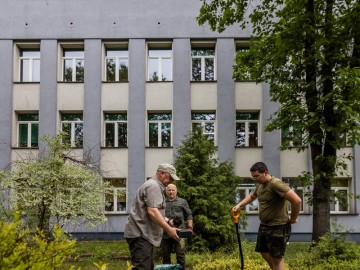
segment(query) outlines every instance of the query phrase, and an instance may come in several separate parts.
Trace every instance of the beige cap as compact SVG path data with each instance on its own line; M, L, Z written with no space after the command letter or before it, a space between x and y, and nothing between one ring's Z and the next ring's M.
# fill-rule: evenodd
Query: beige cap
M180 180L176 174L176 170L174 166L170 164L166 163L164 163L159 165L157 170L160 171L161 171L169 173L172 178L172 179L176 180Z

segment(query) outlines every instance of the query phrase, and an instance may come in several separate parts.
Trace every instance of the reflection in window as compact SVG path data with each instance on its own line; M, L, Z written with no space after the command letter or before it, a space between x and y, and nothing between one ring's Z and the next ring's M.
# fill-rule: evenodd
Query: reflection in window
M300 209L300 213L303 213L304 211L304 204L305 204L307 200L307 196L310 191L309 187L303 187L302 181L295 177L283 177L282 180L285 183L291 188L295 191L295 192L301 199L302 200ZM288 210L290 213L291 209L291 204L292 203L288 202Z
M115 178L111 179L104 179L105 182L108 182L111 187L105 190L105 211L108 212L126 212L126 204L127 200L126 187L126 179L124 178Z
M291 126L287 128L283 128L281 131L281 143L282 147L302 147L303 143L303 135L300 128L298 128L295 126Z
M205 48L197 48L191 50L192 64L192 80L195 81L211 81L215 80L215 49Z
M18 143L19 147L28 147L26 148L34 147L38 147L38 143L39 123L39 115L37 114L19 114L18 117Z
M106 81L117 81L124 82L128 81L128 50L123 49L119 50L115 49L107 49L106 51L106 55L105 59L106 63L106 67L105 72Z
M70 82L83 82L84 80L84 51L82 50L68 50L64 49L63 52L63 81Z
M148 52L148 81L172 81L172 50L170 49L149 49Z
M330 212L333 213L348 213L350 212L349 205L350 186L350 182L348 178L337 178L332 180L331 185L331 193L332 191L330 206Z
M250 147L259 146L259 112L236 112L236 147Z
M21 50L20 55L20 81L23 82L39 82L40 80L40 51L38 50Z
M148 125L149 143L149 147L171 147L172 145L171 123L172 118L172 114L170 113L149 113L148 116Z
M235 80L242 81L251 81L252 79L249 71L243 68L242 69L242 73L237 75L235 78ZM242 57L248 54L250 50L251 49L247 46L241 46L243 47L238 47L236 50L237 56L235 57Z
M250 178L243 178L241 183L237 190L235 201L236 205L238 203L253 192L255 189L255 182ZM259 207L258 198L251 203L245 206L245 209L247 213L257 213L259 209Z
M62 132L66 132L63 138L63 143L67 143L68 144L72 147L82 147L83 145L83 118L82 114L62 114L62 118L61 122Z
M127 145L127 114L125 113L106 113L105 116L104 125L105 123L105 146L108 147L126 147Z
M209 141L211 141L215 143L215 126L216 114L214 113L192 113L192 128L199 127L203 129L204 135L208 137Z

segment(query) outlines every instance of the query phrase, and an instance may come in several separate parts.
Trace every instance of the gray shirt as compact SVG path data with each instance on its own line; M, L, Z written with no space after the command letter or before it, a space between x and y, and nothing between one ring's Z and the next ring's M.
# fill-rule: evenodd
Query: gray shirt
M161 242L163 231L161 227L151 220L147 212L148 207L154 208L158 208L162 215L165 216L165 206L166 206L164 194L164 190L165 188L161 182L154 177L145 182L138 190L135 198L133 202L127 222L125 226L124 236L127 238L134 238L141 237L147 240L152 244L156 246L159 246Z

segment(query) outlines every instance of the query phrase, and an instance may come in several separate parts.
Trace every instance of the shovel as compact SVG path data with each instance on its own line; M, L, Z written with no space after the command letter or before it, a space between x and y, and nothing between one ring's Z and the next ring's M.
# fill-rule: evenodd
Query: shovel
M244 263L243 254L242 250L240 237L239 230L239 225L238 227L239 219L241 214L239 208L239 211L235 211L231 210L231 217L235 225L236 229L237 237L239 248L240 258L241 266L241 270L245 269L244 268Z

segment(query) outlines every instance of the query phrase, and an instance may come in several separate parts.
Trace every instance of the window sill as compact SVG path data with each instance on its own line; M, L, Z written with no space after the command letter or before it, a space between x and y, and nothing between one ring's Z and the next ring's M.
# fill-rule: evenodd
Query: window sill
M243 148L247 149L252 148L259 149L264 147L262 146L235 146L236 149L245 149Z
M40 148L38 147L12 147L12 149L21 150L21 149L26 150L32 149L35 150Z
M40 84L40 81L28 82L14 81L14 84Z
M64 83L75 84L84 84L84 81L57 81L57 83L63 83L66 84Z
M121 211L123 212L105 212L105 215L115 216L116 215L125 215L129 214L125 211Z
M102 146L101 149L128 149L128 146L114 147L110 147Z
M172 149L173 147L174 146L164 147L160 147L146 146L146 148L151 149Z
M194 83L217 83L217 80L205 80L207 81L203 80L195 81L192 80L189 82Z
M174 81L170 80L168 81L146 81L146 83L171 83Z
M103 81L101 82L107 84L120 83L129 83L128 79L127 81Z

